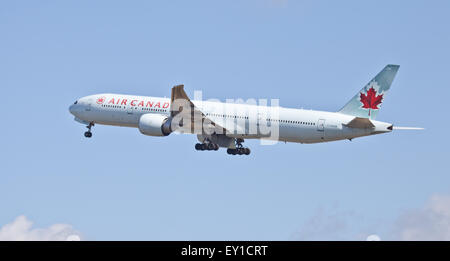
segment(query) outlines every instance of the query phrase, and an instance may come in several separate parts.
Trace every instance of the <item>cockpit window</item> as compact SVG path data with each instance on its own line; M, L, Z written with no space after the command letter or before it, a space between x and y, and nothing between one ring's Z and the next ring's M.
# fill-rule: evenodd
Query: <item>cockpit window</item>
M78 101L75 101L74 104L77 104Z

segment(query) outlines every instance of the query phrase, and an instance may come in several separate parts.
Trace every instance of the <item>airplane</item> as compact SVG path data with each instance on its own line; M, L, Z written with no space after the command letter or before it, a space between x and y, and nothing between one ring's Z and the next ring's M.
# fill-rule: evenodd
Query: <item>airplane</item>
M395 129L424 129L413 127L397 127L390 123L375 120L387 93L400 66L389 64L366 85L337 112L319 111L240 103L226 103L214 101L191 100L185 92L183 84L172 87L171 98L139 96L106 93L92 95L80 98L69 107L70 113L74 115L77 122L85 124L88 130L83 135L88 138L92 137L91 129L95 124L130 127L138 128L141 133L148 136L163 137L167 136L173 132L196 134L199 143L195 144L195 149L201 151L216 151L220 148L226 148L229 155L250 155L250 149L242 144L245 139L255 139L302 143L317 143L335 141L391 132Z

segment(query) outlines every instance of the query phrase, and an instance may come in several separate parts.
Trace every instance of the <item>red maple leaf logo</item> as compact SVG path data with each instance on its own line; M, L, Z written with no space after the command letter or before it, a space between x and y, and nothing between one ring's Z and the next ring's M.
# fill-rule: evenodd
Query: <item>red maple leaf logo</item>
M102 104L105 100L107 98L103 97L99 97L101 98L98 98L96 102L98 103L96 104Z
M382 103L383 95L384 94L377 95L377 93L373 87L371 87L367 92L367 94L361 93L360 94L360 101L361 101L363 105L362 108L369 109L369 117L371 109L379 110L378 105Z

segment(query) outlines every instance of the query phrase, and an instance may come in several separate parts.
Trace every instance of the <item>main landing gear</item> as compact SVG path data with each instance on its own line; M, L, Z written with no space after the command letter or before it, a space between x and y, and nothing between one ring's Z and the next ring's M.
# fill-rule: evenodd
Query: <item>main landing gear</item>
M238 139L234 139L235 144L234 148L229 148L227 149L227 153L231 155L249 155L250 153L251 152L249 148L243 147L242 142L243 144L244 140L240 138L236 138ZM213 150L216 151L219 149L219 145L215 142L214 141L216 140L207 138L205 139L198 139L203 142L195 144L195 149L198 151L203 151L207 150L209 151ZM229 140L230 143L234 141Z
M90 122L88 126L86 126L88 129L89 130L85 132L84 135L86 138L91 138L92 136L91 128L94 126L94 123Z
M206 150L210 151L212 150L217 151L219 149L219 145L218 144L207 142L209 143L198 143L195 145L195 149L198 150L202 151Z
M234 155L249 155L250 153L251 152L249 148L245 147L243 147L242 143L245 140L237 138L239 139L236 139L236 148L234 149L228 148L227 150L227 154Z

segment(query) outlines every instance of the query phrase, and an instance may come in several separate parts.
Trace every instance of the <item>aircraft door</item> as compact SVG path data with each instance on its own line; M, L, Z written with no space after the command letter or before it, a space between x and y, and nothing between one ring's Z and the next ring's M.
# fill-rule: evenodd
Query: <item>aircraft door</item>
M126 122L129 124L137 124L138 120L139 122L139 117L140 115L137 110L138 110L138 108L130 105L128 105L126 109L127 114L126 115Z
M265 112L261 111L258 111L257 118L257 123L258 127L260 125L265 125L266 123L266 117Z
M128 105L126 111L127 109L127 114L132 115L133 113L133 107L130 105Z
M91 111L92 105L92 100L90 97L87 101L87 106L85 108L86 111Z
M258 116L257 122L258 134L263 136L271 134L270 133L271 122L267 121L267 112L265 111L258 111L257 118Z
M324 140L325 136L324 125L325 127L325 120L323 119L319 119L317 123L317 129L319 136L321 140Z
M324 130L325 120L323 119L319 119L317 125L317 131L319 131L323 132Z

